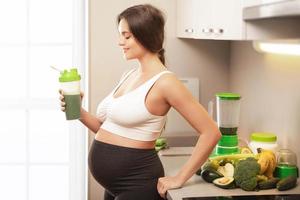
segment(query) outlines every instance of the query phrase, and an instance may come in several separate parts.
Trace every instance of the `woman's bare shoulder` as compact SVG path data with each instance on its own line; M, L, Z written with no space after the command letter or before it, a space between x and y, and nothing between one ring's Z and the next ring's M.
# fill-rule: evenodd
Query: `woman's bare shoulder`
M174 73L167 73L160 79L158 84L157 85L161 95L165 98L164 99L172 105L175 99L177 101L182 100L180 101L190 100L192 97L191 93L188 90L184 85Z
M158 85L159 89L162 89L163 90L167 88L173 87L177 87L182 85L182 83L174 73L166 73L162 75L157 82L158 82L157 87Z

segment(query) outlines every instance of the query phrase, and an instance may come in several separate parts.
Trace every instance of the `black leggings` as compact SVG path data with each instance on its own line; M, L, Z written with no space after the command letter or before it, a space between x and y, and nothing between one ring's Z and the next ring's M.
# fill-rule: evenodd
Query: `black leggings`
M164 176L164 172L163 167L155 149L138 149L125 147L109 144L96 140L94 140L89 153L89 169L92 174L99 184L101 184L105 189L104 199L107 200L159 200L163 199L159 195L157 189L157 182L158 178Z

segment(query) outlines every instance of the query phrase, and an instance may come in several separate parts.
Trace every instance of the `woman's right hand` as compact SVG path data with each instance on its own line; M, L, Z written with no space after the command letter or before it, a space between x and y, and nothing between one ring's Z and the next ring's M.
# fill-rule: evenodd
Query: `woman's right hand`
M59 97L61 109L64 113L65 112L65 108L66 104L64 98L63 92L60 88L59 92L60 96Z
M61 108L62 111L65 112L66 106L66 104L64 98L63 92L60 88L59 91L60 96L59 97ZM82 101L84 94L83 92L80 92L81 101Z

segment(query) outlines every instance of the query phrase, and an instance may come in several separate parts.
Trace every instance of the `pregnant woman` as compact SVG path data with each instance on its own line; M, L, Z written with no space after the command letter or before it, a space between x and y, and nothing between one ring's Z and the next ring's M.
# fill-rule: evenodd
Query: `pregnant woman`
M164 18L163 13L150 4L131 6L118 15L117 20L119 35L119 45L126 60L136 59L140 64L123 75L119 82L105 98L99 103L95 117L82 108L80 121L94 133L95 137L89 153L89 167L90 171L99 184L105 188L104 200L156 200L165 198L166 190L182 187L185 182L195 173L206 160L218 141L221 135L215 123L204 109L178 79L175 74L167 70L165 64L163 44L164 38ZM155 141L161 134L166 122L166 115L171 107L177 110L191 125L200 135L199 139L190 158L177 174L171 177L165 176L163 167L155 150ZM62 110L66 109L62 92L60 92Z

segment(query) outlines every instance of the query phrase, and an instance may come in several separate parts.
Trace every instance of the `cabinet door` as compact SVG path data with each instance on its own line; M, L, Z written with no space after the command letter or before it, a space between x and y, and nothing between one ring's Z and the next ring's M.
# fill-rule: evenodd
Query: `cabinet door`
M177 0L177 37L187 38L206 39L229 40L240 40L245 38L244 30L245 30L244 23L242 17L242 7L243 3L242 0L228 0L224 1L216 0Z
M200 39L211 39L212 37L212 28L213 6L212 1L208 0L197 0L195 4L194 3L195 13L195 28L196 26L195 38Z
M212 20L213 18L212 25L213 39L232 40L240 40L245 38L245 34L244 32L245 26L242 17L242 5L243 5L241 0L228 0L224 1L214 0L212 2L213 11L212 16L213 14Z
M177 37L188 38L193 38L195 33L195 28L194 24L195 24L194 5L197 0L177 0Z

